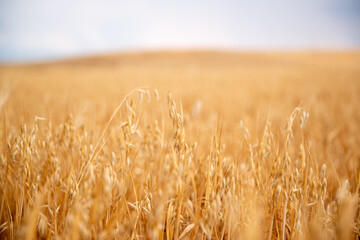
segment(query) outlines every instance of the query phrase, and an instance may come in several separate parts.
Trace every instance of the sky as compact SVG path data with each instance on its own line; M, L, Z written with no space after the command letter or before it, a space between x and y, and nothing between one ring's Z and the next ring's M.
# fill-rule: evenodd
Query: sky
M285 0L254 0L250 1L232 0L184 0L180 1L162 0L143 1L81 0L0 0L0 62L42 61L103 53L155 50L182 49L214 49L237 50L345 50L360 49L360 0L303 0L299 1Z

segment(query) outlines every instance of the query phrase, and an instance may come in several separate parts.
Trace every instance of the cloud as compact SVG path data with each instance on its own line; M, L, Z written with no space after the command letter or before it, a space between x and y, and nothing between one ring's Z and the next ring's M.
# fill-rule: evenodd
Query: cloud
M161 0L156 0L149 2L137 0L129 2L96 0L92 1L45 1L35 0L31 1L2 0L0 4L0 61L25 58L30 59L43 59L47 57L58 57L82 54L89 54L104 51L136 49L209 47L267 49L282 48L360 48L360 11L355 11L360 5L353 0L304 0L300 2L281 0L275 3L264 0L250 1L218 1L208 0L172 2Z

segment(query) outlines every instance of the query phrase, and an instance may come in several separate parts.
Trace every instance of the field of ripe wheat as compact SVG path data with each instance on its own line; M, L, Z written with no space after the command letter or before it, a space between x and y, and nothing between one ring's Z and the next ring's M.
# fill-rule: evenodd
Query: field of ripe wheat
M157 52L111 55L39 64L0 66L0 239L358 239L360 235L360 53L245 53L204 51L200 52Z

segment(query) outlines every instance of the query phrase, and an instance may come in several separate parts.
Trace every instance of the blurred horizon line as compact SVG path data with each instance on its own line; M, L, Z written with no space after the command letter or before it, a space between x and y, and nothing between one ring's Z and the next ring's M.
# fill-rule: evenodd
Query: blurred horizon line
M65 61L78 60L90 58L102 57L106 58L107 57L119 55L154 54L158 54L185 53L189 54L196 53L222 53L245 54L276 54L317 53L360 53L360 46L345 46L343 47L272 47L274 48L266 47L236 47L182 47L167 47L131 48L110 50L98 51L86 51L81 53L69 54L49 54L46 56L17 57L7 58L7 59L0 55L0 66L9 65L36 64L61 62Z

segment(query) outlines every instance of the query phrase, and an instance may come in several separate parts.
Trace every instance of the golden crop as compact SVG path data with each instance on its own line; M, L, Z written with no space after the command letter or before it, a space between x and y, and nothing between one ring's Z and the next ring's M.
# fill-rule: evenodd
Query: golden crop
M360 237L360 216L359 212L360 178L360 53L245 53L223 52L156 52L104 56L42 64L0 66L0 73L0 191L0 239L342 239L356 239Z

